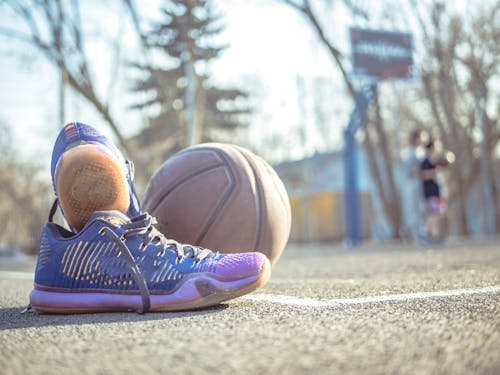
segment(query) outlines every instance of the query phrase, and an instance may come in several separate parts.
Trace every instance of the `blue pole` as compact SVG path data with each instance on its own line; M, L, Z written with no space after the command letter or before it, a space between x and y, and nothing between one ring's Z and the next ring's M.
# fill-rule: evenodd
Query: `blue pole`
M362 242L361 207L360 203L358 171L359 167L358 154L358 148L355 137L356 132L366 121L369 105L376 91L376 83L359 91L356 96L355 108L351 114L350 120L348 125L344 132L344 140L345 144L344 153L344 201L345 223L345 237L344 242L346 246L352 247L359 246Z
M361 214L361 208L359 200L358 158L358 151L354 133L348 129L344 133L345 146L344 165L344 173L345 193L344 197L345 201L344 206L345 204L345 244L350 247L360 246L362 239Z

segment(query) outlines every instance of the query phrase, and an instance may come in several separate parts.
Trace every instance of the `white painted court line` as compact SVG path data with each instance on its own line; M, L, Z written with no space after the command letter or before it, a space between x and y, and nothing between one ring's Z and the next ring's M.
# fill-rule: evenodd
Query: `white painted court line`
M318 299L303 297L298 297L283 295L261 294L253 294L242 296L241 298L258 302L268 302L301 307L337 307L347 305L355 305L382 302L399 301L405 301L419 299L472 295L477 294L500 293L500 285L477 288L463 289L429 292L402 294L393 294L355 298L335 299ZM0 279L14 279L33 280L35 275L31 272L7 271L0 271Z
M496 293L500 292L500 285L496 286L490 286L479 288L451 290L431 292L427 292L403 294L398 294L374 296L356 298L336 299L317 299L302 297L297 297L282 295L260 294L253 294L240 297L241 298L259 302L268 302L301 307L337 307L347 305L354 305L381 302L398 301L406 301L410 300L443 297L460 296L490 293Z
M0 271L0 279L19 279L30 280L34 280L34 273L32 272L9 271Z

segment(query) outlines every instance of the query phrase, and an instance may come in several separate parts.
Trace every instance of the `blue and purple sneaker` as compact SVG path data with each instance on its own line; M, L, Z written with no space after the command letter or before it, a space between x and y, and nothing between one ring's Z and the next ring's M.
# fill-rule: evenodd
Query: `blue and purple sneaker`
M120 151L101 133L93 127L77 122L66 124L59 134L52 153L51 172L54 191L64 216L73 230L77 231L81 230L95 211L104 210L117 210L130 217L134 217L140 214L140 205L132 182L133 178L133 164L125 159Z
M262 253L220 254L204 248L182 244L167 239L155 229L153 217L145 213L131 219L119 211L100 211L93 213L87 223L79 233L75 234L52 222L53 210L42 234L39 254L35 274L34 288L30 295L30 305L38 311L49 313L79 313L113 311L171 311L195 309L213 305L249 293L267 282L270 276L270 262Z

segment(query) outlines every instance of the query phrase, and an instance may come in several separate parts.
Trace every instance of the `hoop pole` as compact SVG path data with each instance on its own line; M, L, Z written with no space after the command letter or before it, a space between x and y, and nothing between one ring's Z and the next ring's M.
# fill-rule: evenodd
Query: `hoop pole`
M375 95L378 83L374 83L359 90L356 95L356 102L347 127L344 131L344 202L345 224L345 235L344 244L349 247L355 247L361 245L362 241L361 208L359 193L359 171L358 148L355 136L358 129L366 123L369 105Z

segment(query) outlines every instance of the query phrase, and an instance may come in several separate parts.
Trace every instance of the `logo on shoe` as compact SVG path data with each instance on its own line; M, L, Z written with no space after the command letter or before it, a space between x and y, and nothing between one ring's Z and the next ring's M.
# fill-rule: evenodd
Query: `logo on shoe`
M102 219L110 223L115 226L120 226L127 223L128 221L127 219L115 216L105 216L107 217L102 217Z
M64 129L67 139L70 139L78 136L79 132L78 133L78 129L74 123L70 123L64 127Z

